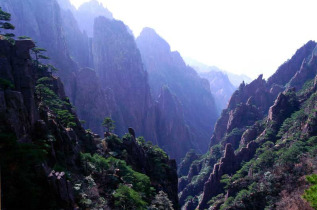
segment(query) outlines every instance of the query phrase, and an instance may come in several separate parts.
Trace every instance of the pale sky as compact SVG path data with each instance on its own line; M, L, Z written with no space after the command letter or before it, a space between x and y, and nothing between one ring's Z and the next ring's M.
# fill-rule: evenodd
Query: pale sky
M199 0L98 0L113 13L114 18L121 20L130 27L137 37L144 27L151 27L170 44L172 50L177 50L185 57L190 57L203 63L216 66L222 69L239 74L245 74L253 78L263 73L266 78L275 72L277 68L294 54L297 49L310 40L317 40L316 14L317 10L317 0L311 0ZM70 0L77 7L87 0Z

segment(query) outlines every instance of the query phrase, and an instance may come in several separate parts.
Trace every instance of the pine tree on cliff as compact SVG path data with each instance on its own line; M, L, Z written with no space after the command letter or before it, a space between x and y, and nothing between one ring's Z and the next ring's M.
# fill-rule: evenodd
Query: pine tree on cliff
M110 117L105 117L103 122L102 125L106 128L107 132L111 132L113 131L115 127L114 122Z
M59 70L54 66L50 64L44 64L39 61L42 60L47 60L51 59L47 56L43 55L43 53L47 51L46 49L42 48L41 48L37 46L35 41L33 41L36 46L30 50L33 55L33 62L37 69L49 72L51 75L54 71L55 72ZM27 39L31 39L30 37L26 36L19 36L18 38L21 40Z
M3 11L1 7L0 8L0 29L9 30L13 30L16 28L9 22L11 19L11 14L4 11ZM2 34L2 31L0 31L0 39L9 39L15 36L13 33L8 33Z

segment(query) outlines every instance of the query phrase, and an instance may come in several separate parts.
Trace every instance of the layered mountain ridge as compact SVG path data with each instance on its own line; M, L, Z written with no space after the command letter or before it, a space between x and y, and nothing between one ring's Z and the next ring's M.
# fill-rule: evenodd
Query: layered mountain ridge
M316 166L315 155L311 149L305 150L297 145L301 143L312 145L312 140L308 143L302 143L309 139L314 138L315 132L312 126L315 119L314 115L308 114L314 111L310 104L314 103L315 83L313 82L316 75L315 58L316 42L310 41L294 53L293 57L285 63L266 81L260 76L248 85L242 83L237 91L232 95L227 108L222 113L216 124L211 140L210 151L203 156L187 156L178 171L183 171L182 166L186 165L189 173L182 172L179 182L179 192L180 204L186 209L239 209L243 208L252 209L276 208L285 210L285 205L304 206L310 210L308 203L299 197L304 193L303 187L307 187L307 183L298 181L301 175L309 175ZM287 182L285 177L296 164L305 164L301 161L312 161L311 167L303 166L285 186L268 185L266 177L269 172L272 176L272 183ZM306 159L301 159L294 152L294 148L303 153ZM283 153L295 155L294 159L288 160L286 155L278 155ZM282 203L289 199L290 204ZM281 192L288 194L283 197ZM270 186L274 187L270 192ZM190 161L192 165L188 167ZM260 189L260 185L265 187ZM290 188L291 184L295 188Z
M167 86L171 93L179 100L184 116L184 126L188 126L188 130L190 134L190 144L193 145L187 149L192 148L204 152L210 136L212 129L217 117L216 107L214 99L210 91L208 83L205 79L200 78L196 72L191 67L187 66L178 52L171 52L169 44L156 33L153 29L145 28L136 40L138 46L140 50L144 64L149 76L149 85L150 85L153 98L158 98L161 93L161 89L163 86Z
M57 73L65 85L65 90L76 109L80 119L87 122L83 125L101 135L103 134L102 120L109 115L116 123L116 133L123 135L127 128L133 126L138 136L142 136L167 150L170 156L179 160L193 147L199 152L205 152L207 143L217 117L213 100L206 81L201 86L198 76L184 65L180 55L172 54L173 60L169 65L176 70L178 64L187 71L177 73L191 83L191 77L196 78L196 84L192 88L205 94L204 106L199 109L193 109L193 103L198 103L198 97L194 94L184 96L185 92L180 88L175 92L176 85L182 85L180 81L166 83L162 82L155 88L156 94L152 94L154 89L151 85L151 77L149 69L143 65L144 59L141 55L135 41L128 28L120 21L113 19L111 13L96 1L87 2L77 10L71 6L68 0L62 0L34 1L27 0L22 2L5 0L0 2L1 7L12 14L12 22L16 27L15 35L20 36L28 36L33 38L39 47L43 47L48 50L47 55L51 58L51 62L59 69ZM176 96L168 99L178 100L182 103L173 102L174 105L164 100L157 100L164 85L168 85L171 93ZM167 114L176 104L182 111L172 120L174 129L167 123L172 117ZM182 136L178 134L177 130L187 131ZM196 126L197 119L204 119ZM177 145L178 150L172 149ZM20 24L27 20L27 24ZM19 12L27 9L25 13ZM167 108L166 105L173 105ZM193 137L198 133L198 137Z

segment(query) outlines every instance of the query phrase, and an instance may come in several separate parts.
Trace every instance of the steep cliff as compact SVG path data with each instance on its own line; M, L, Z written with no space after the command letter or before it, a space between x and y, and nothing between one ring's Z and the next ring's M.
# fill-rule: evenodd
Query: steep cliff
M38 46L48 50L47 55L51 58L51 62L59 69L58 73L65 85L65 91L71 99L73 98L74 80L75 76L74 75L78 68L75 62L70 58L69 51L66 46L66 42L63 27L63 21L60 8L56 0L40 1L42 0L27 0L23 1L15 0L4 0L0 2L0 6L6 11L12 14L12 23L16 28L15 32L16 36L28 36L35 40Z
M143 65L139 51L136 46L134 39L129 30L121 21L111 19L102 5L95 1L84 4L78 11L70 5L69 0L63 0L35 1L26 0L22 2L18 1L1 1L0 5L12 14L12 23L16 25L16 34L30 36L37 42L37 46L46 48L52 64L56 66L58 70L57 74L64 83L66 93L75 107L80 119L87 122L82 126L90 129L102 136L103 130L101 123L103 118L109 116L116 121L116 132L122 136L129 127L133 126L137 134L142 136L169 151L170 156L179 159L183 157L189 149L193 147L200 151L206 148L208 137L212 129L211 125L215 120L214 103L210 94L207 81L199 79L196 73L184 65L180 56L174 53L172 63L179 65L186 70L181 79L188 82L184 84L177 80L170 80L168 84L172 94L179 98L172 103L161 100L156 102L161 90L160 86L154 100L151 96L147 73ZM176 106L180 111L177 116L169 116L167 108L174 110ZM92 31L91 35L82 32L83 27L87 27ZM97 14L107 16L94 19ZM83 19L87 18L87 22L79 21L79 16ZM167 123L170 119L174 129ZM187 94L191 94L191 98L187 98ZM199 134L195 139L193 134ZM172 149L176 144L178 149ZM181 136L176 132L182 131ZM195 105L201 107L196 110ZM95 15L94 11L99 11ZM180 87L176 88L180 83Z
M163 205L165 209L178 209L176 161L169 159L166 153L156 146L145 142L143 138L136 139L133 129L129 129L130 134L125 135L121 140L117 135L108 132L102 140L98 135L84 129L66 95L61 81L43 68L30 57L29 50L35 46L31 40L17 40L14 45L4 40L0 40L0 140L0 151L1 181L4 209L72 209L76 208L121 209L127 207L133 209L159 208ZM89 75L94 78L92 70L84 69L80 71L81 78ZM97 96L103 99L105 95L101 92L92 96Z
M13 209L27 208L31 209L64 207L69 208L74 205L75 201L71 182L66 177L66 173L76 173L78 169L76 161L78 161L80 149L84 151L92 151L94 147L92 136L86 135L85 131L81 126L64 92L63 86L60 80L51 76L48 72L38 69L31 60L29 50L35 46L31 40L19 40L13 45L6 41L0 40L0 46L1 61L0 70L1 84L0 88L1 102L1 121L0 126L1 144L1 159L4 208ZM59 175L48 176L54 168ZM71 125L71 128L66 125Z
M136 131L143 133L144 121L147 111L151 104L150 90L147 81L147 73L144 69L142 63L141 56L132 36L128 32L124 24L120 21L114 20L110 20L104 17L99 17L95 19L94 30L94 36L92 46L94 57L94 64L96 72L102 82L102 88L107 89L112 92L122 116L122 122L120 117L113 113L112 117L121 126L117 128L118 133L123 133L130 125L134 125Z
M112 13L96 0L92 0L82 4L78 9L77 11L74 11L76 19L79 24L81 30L86 32L89 37L93 37L94 32L94 28L93 27L95 18L96 18L101 16L111 20L113 19Z
M306 165L307 161L311 161L316 157L302 148L301 143L315 135L311 128L305 127L314 121L314 115L307 117L314 109L307 104L313 103L314 87L315 68L314 50L316 43L310 41L299 49L292 58L283 64L267 82L260 76L248 85L242 83L238 90L234 92L228 104L228 108L223 111L215 126L215 130L211 139L210 150L207 154L199 158L190 166L188 174L180 178L180 204L188 209L203 209L208 208L217 209L221 208L228 209L248 209L252 208L263 209L267 207L273 208L285 206L287 198L294 206L309 205L299 198L307 183L297 180L304 175L308 175L311 168ZM292 181L284 185L272 185L272 183L285 182L291 168L298 170L298 174L292 175ZM306 160L298 158L288 160L289 155L299 154L297 152L305 153ZM191 171L200 166L193 176ZM297 164L301 164L300 169L295 169ZM201 194L199 199L193 195ZM313 139L309 144L314 147ZM224 157L220 158L222 154L224 150ZM295 189L289 188L293 184ZM267 181L269 174L271 180ZM279 194L282 190L285 194ZM285 155L280 156L284 151ZM313 161L312 165L317 164ZM304 134L307 130L308 134ZM194 196L193 198L187 196Z
M210 88L207 81L200 78L194 70L186 65L178 52L171 52L169 44L158 35L156 33L153 29L145 28L137 39L136 41L141 53L144 64L149 76L149 84L151 88L151 93L154 98L158 98L160 91L163 86L167 86L169 89L179 100L183 110L185 123L188 126L192 139L185 140L191 143L197 151L205 151L207 143L217 116L216 106L213 98L210 92Z
M146 126L146 136L150 136L153 132L156 132L157 138L157 144L173 157L177 159L178 161L185 156L186 152L190 150L193 146L189 140L192 139L190 129L184 122L184 113L180 102L176 96L172 94L168 87L163 86L157 102L155 105L156 114L155 121L156 124L154 126L150 124L152 126Z
M233 84L231 84L230 80L226 74L220 71L209 71L211 72L202 73L198 74L202 77L208 80L210 84L210 88L211 92L215 99L219 114L223 109L227 108L228 103L230 98L232 94L236 89Z

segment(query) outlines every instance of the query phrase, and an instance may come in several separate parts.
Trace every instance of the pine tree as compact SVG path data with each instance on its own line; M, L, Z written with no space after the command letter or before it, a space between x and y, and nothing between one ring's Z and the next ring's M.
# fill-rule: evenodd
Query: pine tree
M0 8L0 29L9 30L13 30L16 28L9 22L11 19L11 14L4 11L3 11L1 7ZM2 31L0 31L0 39L4 39L13 40L12 37L16 36L12 33L8 33L2 34Z

